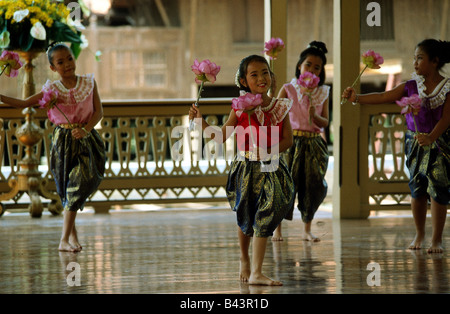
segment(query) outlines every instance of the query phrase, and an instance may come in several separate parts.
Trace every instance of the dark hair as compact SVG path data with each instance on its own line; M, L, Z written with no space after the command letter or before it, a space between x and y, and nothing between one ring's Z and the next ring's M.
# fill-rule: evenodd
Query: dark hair
M66 49L72 53L73 54L71 49L65 44L60 42L54 42L48 46L47 49L47 55L49 63L53 66L53 56L54 52Z
M439 71L445 64L450 62L450 41L444 41L432 39L426 39L417 44L417 48L420 47L428 56L431 62L437 58L438 62L437 70Z
M265 63L267 66L269 70L272 79L274 76L274 74L270 68L270 66L267 60L263 56L257 55L251 55L241 60L239 67L239 68L236 74L236 78L235 82L239 89L247 92L251 92L249 88L242 85L240 81L242 79L246 80L247 71L248 65L252 62L258 62Z
M296 78L299 78L301 74L300 67L301 65L309 55L311 55L319 57L322 59L323 63L321 72L319 76L320 79L319 86L323 85L325 82L326 75L325 74L325 66L327 62L326 54L328 51L326 47L325 43L318 41L312 41L305 50L301 52L298 63L297 62L295 73Z

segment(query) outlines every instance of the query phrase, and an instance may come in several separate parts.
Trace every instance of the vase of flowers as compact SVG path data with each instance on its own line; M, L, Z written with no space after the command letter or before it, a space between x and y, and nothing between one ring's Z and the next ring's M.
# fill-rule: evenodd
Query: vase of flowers
M80 21L74 21L70 16L70 11L63 2L59 1L43 0L0 0L0 48L5 49L25 52L32 51L44 51L51 41L66 42L71 43L71 48L76 58L81 51L82 39L81 29L83 28Z

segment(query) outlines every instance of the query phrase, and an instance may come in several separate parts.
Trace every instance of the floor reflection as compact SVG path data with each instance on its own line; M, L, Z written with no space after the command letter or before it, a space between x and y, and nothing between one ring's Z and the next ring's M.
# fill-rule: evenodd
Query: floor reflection
M305 293L316 294L429 293L450 293L448 250L441 254L427 254L426 250L412 251L406 249L414 234L413 220L409 217L372 218L365 220L334 220L328 217L318 218L313 227L313 232L321 236L322 241L318 243L300 241L302 223L297 215L292 222L283 222L283 242L269 242L263 271L268 275L284 282L283 287L260 287L240 283L238 279L239 256L234 213L227 210L199 210L201 211L115 212L108 215L80 214L77 218L78 232L84 249L79 253L63 253L57 251L63 218L45 215L40 219L32 219L27 215L12 214L0 218L0 293L164 293L231 293L254 294L296 294ZM445 231L444 243L450 243L448 225ZM379 266L378 273L367 266L372 263ZM369 286L369 280L379 284Z

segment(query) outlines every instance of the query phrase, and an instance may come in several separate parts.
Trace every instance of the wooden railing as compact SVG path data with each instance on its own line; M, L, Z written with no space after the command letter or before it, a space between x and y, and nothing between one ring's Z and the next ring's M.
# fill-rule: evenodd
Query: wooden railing
M105 141L107 158L105 177L98 190L89 200L87 205L93 206L97 212L104 212L114 205L217 201L226 201L225 186L231 159L235 152L235 144L232 136L223 146L202 138L200 132L188 132L187 112L193 100L180 100L122 101L104 101L104 117L97 129ZM399 114L397 106L386 105L382 106L362 106L362 120L359 135L359 183L361 187L362 201L360 205L365 210L404 209L409 203L408 175L404 167L404 145L405 125L403 116ZM26 192L22 192L9 199L1 198L11 190L11 181L16 175L19 168L18 164L24 155L24 149L15 136L15 132L25 122L20 110L0 105L0 153L1 159L0 184L0 200L6 209L26 208L29 202ZM35 154L40 157L40 170L49 192L55 193L55 187L52 176L47 166L52 133L54 126L46 119L46 112L38 110L34 121L44 129L44 139L36 146ZM222 125L230 111L231 98L203 99L201 103L202 112L211 125ZM184 158L172 159L172 150Z
M410 207L410 191L408 185L409 177L409 173L405 165L405 141L406 127L404 115L399 114L399 107L390 103L386 105L361 105L361 124L358 149L359 157L359 172L358 179L361 190L361 209L369 211L374 210L384 210L407 209Z
M213 201L226 201L226 195L224 189L231 160L224 157L234 155L234 141L228 141L223 145L224 151L214 142L207 144L198 131L189 132L187 116L192 100L158 100L153 101L103 101L104 117L97 129L105 141L107 158L105 176L97 192L93 194L86 205L94 206L96 212L104 212L115 204L164 203ZM15 132L24 122L20 110L2 106L0 124L0 154L2 161L0 176L0 195L8 192L11 188L9 181L14 178L19 169L18 164L23 155L23 147L16 138ZM49 191L55 193L55 187L51 173L47 167L52 134L54 127L47 119L44 111L39 110L34 118L36 124L40 124L44 131L43 141L36 146L36 156L40 156L42 177L47 180L46 187ZM203 113L211 125L220 125L230 112L231 99L204 99L201 103ZM29 205L26 193L22 192L8 200L3 200L4 208L23 208ZM172 149L176 149L176 154L182 158L172 159ZM229 154L225 154L226 150L232 150Z

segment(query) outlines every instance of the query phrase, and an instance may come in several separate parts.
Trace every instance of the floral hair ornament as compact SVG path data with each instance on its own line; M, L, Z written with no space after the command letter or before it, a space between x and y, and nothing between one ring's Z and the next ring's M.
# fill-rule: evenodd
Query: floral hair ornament
M381 69L380 65L384 63L384 59L380 54L376 53L372 50L369 49L369 50L362 55L362 61L365 66L363 70L360 73L354 82L351 87L354 88L357 82L361 77L364 72L367 68L374 69ZM342 98L341 105L343 105L347 100L346 98Z
M418 115L419 112L421 108L422 100L419 96L418 94L414 94L409 97L403 97L400 101L396 101L397 105L398 105L402 107L401 114L412 114L412 116L414 123L416 133L418 133L417 125L415 120L415 116Z
M256 108L262 104L263 103L262 96L263 95L259 94L246 93L244 94L239 97L232 100L232 107L233 109L242 111L247 113L248 115L249 122L249 126L251 126L251 115L255 112ZM256 149L257 147L255 140L254 140L252 128L250 130L251 139L252 139L253 148Z
M0 77L3 73L9 77L15 77L18 75L18 71L23 65L23 64L20 60L19 55L15 52L4 50L0 57L0 68L2 69L0 73Z
M195 75L195 82L200 85L195 106L198 107L199 100L200 100L203 89L204 83L209 82L213 83L216 81L216 77L220 71L221 67L212 62L209 59L199 62L196 58L191 68ZM194 123L192 119L190 122L189 130L192 131L194 128Z
M307 94L309 102L309 107L313 106L312 102L312 98L311 95L314 90L318 85L321 79L314 74L310 72L305 72L299 76L299 78L297 81L297 83L301 88ZM311 117L309 117L309 122L310 126L312 124Z

